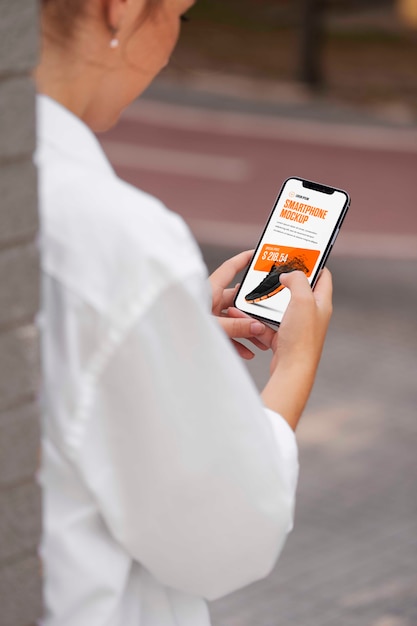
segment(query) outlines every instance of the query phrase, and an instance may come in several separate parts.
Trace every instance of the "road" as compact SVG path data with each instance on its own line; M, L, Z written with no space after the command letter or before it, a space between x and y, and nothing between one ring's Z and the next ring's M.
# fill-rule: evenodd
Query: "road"
M204 243L221 243L226 246L252 247L258 238L260 229L267 217L282 181L288 176L297 175L346 189L352 197L352 205L335 249L335 254L398 258L417 258L417 221L415 179L417 168L417 128L399 128L366 124L353 121L346 123L255 114L193 107L152 100L144 100L129 109L116 129L105 135L104 146L118 172L127 180L161 198L170 208L184 216L199 240Z
M118 128L104 137L104 145L121 176L155 194L187 219L200 241L209 269L243 247L253 246L283 178L295 174L347 188L352 196L352 207L330 262L335 284L335 310L316 385L298 433L301 465L295 528L273 573L265 580L210 605L214 626L417 626L417 499L416 478L417 404L417 198L414 190L417 168L417 130L396 128L376 124L305 117L250 114L219 107L208 108L148 99L127 113ZM248 367L260 388L267 377L268 357L260 355Z

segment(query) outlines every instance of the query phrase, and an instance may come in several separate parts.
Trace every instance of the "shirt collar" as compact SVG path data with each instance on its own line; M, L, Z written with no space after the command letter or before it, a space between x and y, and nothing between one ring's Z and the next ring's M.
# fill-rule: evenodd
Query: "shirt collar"
M80 162L84 162L112 173L114 172L98 140L92 131L83 121L62 105L48 96L39 93L37 97L37 119L38 135L41 141L63 154L76 158Z

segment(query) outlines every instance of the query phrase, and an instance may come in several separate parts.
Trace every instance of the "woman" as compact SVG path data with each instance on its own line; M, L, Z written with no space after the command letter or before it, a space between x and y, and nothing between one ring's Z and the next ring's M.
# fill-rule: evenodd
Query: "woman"
M141 93L168 60L177 39L182 15L192 6L192 0L42 0L42 56L35 76L40 94L38 103L43 285L44 441L42 478L45 508L43 555L45 570L45 624L53 626L208 626L209 618L204 598L214 599L265 576L272 568L291 527L297 474L297 457L294 431L310 393L331 313L331 277L325 270L313 294L303 273L295 272L280 279L291 290L292 300L278 334L231 309L226 317L221 313L231 305L233 293L225 287L249 261L250 251L229 260L211 276L211 292L200 253L183 222L150 196L117 179L92 132L109 128L127 105ZM251 338L256 345L272 349L271 375L260 398L226 335L235 342L237 337ZM244 347L236 345L243 356L250 356Z

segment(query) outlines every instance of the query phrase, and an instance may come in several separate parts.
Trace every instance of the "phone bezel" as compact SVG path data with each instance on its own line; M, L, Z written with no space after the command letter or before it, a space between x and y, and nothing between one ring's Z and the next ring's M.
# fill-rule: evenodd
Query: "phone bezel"
M243 277L239 288L234 299L234 306L244 313L269 325L278 328L281 322L275 321L263 316L254 314L244 310L237 306L236 301L242 289L247 275L250 270L252 263L258 252L265 233L273 216L278 203L288 182L293 180L300 181L303 187L324 193L330 195L336 192L342 193L345 197L345 202L337 222L329 238L323 253L322 258L311 281L311 287L313 290L323 268L324 268L351 203L350 195L343 189L312 181L296 176L290 176L284 180L272 208L263 230L260 236L252 257Z

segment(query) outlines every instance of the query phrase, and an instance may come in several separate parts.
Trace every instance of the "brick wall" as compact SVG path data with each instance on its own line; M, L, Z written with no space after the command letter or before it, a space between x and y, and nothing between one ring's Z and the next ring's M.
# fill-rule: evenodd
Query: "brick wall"
M39 304L39 261L36 240L38 224L36 189L36 172L32 162L35 139L34 88L29 74L38 55L38 21L36 0L2 0L0 26L0 626L32 626L41 615L41 573L37 554L41 527L41 496L35 478L39 452L39 412L36 400L39 381L39 353L37 332L34 321Z

